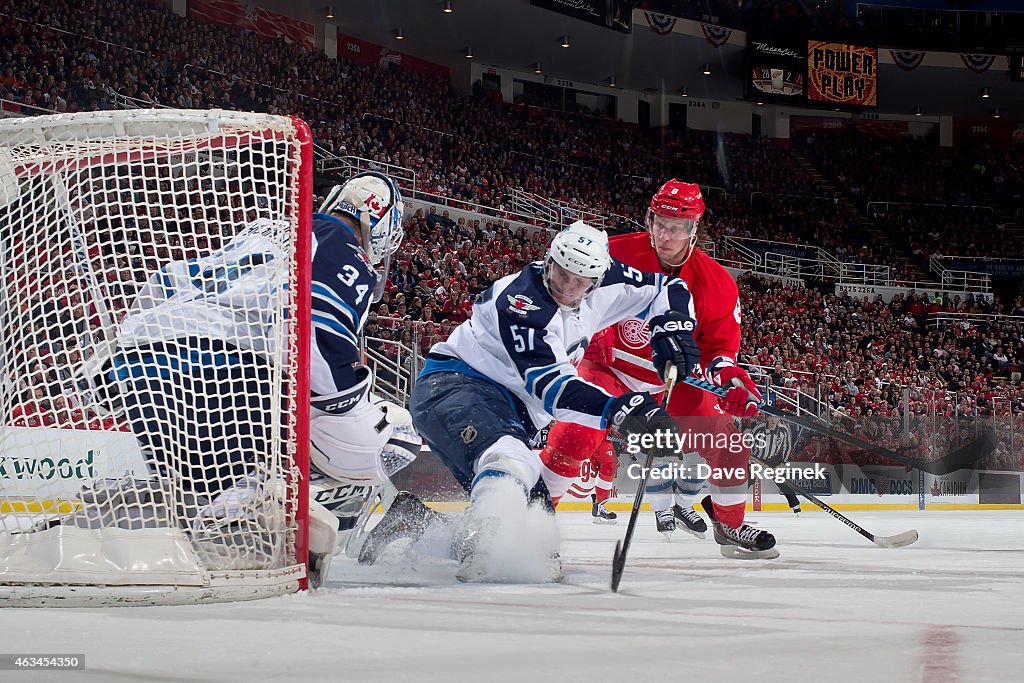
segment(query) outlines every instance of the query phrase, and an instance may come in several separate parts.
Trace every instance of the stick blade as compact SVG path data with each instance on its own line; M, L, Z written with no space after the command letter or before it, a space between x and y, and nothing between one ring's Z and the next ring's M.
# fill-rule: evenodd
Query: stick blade
M996 438L992 431L988 430L977 439L954 451L939 460L929 461L919 461L918 466L924 471L934 475L943 475L976 465L979 460L991 454L997 446Z
M613 557L612 565L611 588L612 592L617 592L624 571L625 563L625 555L622 551L622 540L616 542L616 545Z
M891 536L874 536L873 540L876 545L887 548L895 548L909 546L918 540L919 536L917 530L911 529L911 530Z

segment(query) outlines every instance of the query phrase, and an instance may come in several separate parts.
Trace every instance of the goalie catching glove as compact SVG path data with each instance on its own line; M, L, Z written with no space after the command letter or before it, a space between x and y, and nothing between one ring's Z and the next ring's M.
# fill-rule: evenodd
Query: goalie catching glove
M650 343L652 350L652 361L660 377L665 378L666 364L670 362L678 368L681 376L693 374L695 368L699 367L700 353L693 336L696 324L693 319L677 311L669 311L662 315L654 316L650 321Z
M646 393L638 392L629 392L612 400L607 410L608 424L613 436L622 440L628 452L636 452L637 447L643 452L648 452L652 449L644 448L642 438L646 433L658 438L653 439L654 457L675 457L678 453L678 427L673 418Z

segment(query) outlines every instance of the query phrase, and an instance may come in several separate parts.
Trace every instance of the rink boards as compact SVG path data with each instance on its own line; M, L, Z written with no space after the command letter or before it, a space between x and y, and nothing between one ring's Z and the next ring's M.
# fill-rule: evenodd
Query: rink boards
M4 427L0 431L4 455L0 457L0 513L25 512L23 499L36 498L33 505L44 505L49 500L74 501L81 486L97 478L122 476L126 471L145 472L144 460L131 433L41 428ZM965 471L939 476L903 468L840 466L826 465L824 478L795 482L836 509L914 510L935 509L980 509L1023 508L1024 472ZM426 447L415 463L396 477L396 484L438 503L463 499L443 464ZM753 510L784 510L788 508L774 481L756 479L750 488L748 507ZM613 510L628 510L638 483L627 476L627 467L620 467L615 483L619 494L610 505ZM589 496L583 499L566 496L559 509L589 509ZM576 490L590 490L594 480L583 472Z

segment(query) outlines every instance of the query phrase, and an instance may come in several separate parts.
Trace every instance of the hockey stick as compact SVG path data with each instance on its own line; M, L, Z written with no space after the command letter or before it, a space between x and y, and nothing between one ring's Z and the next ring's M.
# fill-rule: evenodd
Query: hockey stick
M810 430L903 465L915 468L934 475L942 475L972 466L995 449L996 445L994 436L988 429L982 436L939 459L933 460L915 459L848 434L834 430L817 420L793 414L759 401L757 406L761 412ZM729 390L701 379L687 376L683 381L687 384L722 397Z
M650 449L647 455L644 466L644 476L635 497L624 539L616 543L612 564L611 591L617 592L624 571L627 553L632 539L650 473L653 467L654 449ZM677 368L669 362L666 367L665 390L663 396L663 406L667 406L677 379Z
M878 536L866 530L803 488L786 480L780 486L780 490L784 486L805 498L864 537L880 547L893 548L908 546L918 540L918 532L914 529L891 536ZM751 460L757 462L763 466L768 467L763 461L751 455Z

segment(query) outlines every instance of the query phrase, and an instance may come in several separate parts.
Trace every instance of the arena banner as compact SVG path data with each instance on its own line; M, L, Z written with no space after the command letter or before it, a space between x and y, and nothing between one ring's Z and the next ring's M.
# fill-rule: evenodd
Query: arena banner
M431 62L360 39L343 34L339 30L337 34L338 56L349 59L358 64L371 65L375 64L382 68L394 63L402 68L433 77L447 79L449 74L448 68Z
M943 264L951 270L987 273L993 277L1002 278L1024 278L1024 260L1012 259L1003 260L993 259L976 259L951 257L943 260Z
M631 33L632 25L632 0L531 0L532 5L577 19L625 33Z
M5 445L5 453L0 459L0 506L17 491L22 495L42 494L59 496L63 499L74 499L81 487L97 478L123 476L126 463L138 474L147 471L137 440L132 433L51 428L30 428L6 426L0 428L0 435Z
M870 285L842 283L836 283L835 288L836 295L847 294L855 298L861 298L868 295L872 300L879 296L886 302L891 301L898 294L908 295L912 292L929 299L939 296L944 298L959 295L962 299L966 299L968 295L972 295L977 299L982 299L991 302L994 294L988 293L968 292L964 290L952 289L939 289L920 287L905 287Z
M809 100L844 105L867 107L877 106L877 48L819 41L808 41L807 58L807 91Z
M980 504L1008 504L1013 505L1021 503L1021 476L1016 473L979 472L979 484Z
M284 37L287 41L299 44L311 49L315 47L314 30L313 25L237 0L188 0L188 15L227 25L239 27L269 38Z

